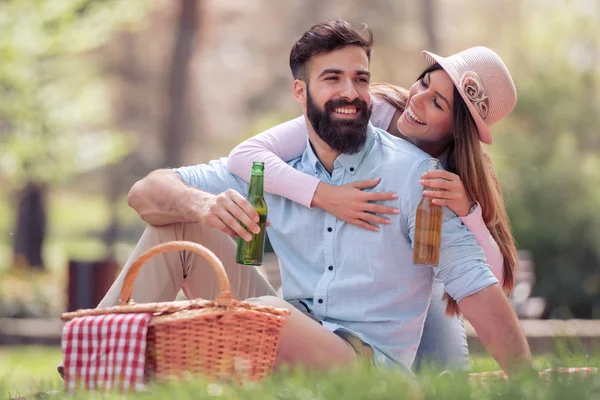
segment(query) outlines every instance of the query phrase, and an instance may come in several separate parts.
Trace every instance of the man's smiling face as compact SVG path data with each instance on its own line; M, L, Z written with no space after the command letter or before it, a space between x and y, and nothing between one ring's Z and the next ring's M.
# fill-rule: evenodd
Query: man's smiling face
M321 139L334 150L344 153L351 154L358 152L366 140L366 129L371 113L369 59L364 49L358 46L351 45L318 56L312 57L307 64L307 80L305 84L306 96L304 107L308 118L314 130Z

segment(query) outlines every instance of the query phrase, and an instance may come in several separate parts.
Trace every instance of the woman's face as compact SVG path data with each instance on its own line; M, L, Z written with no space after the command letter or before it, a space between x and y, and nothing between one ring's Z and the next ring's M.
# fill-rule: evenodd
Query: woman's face
M402 134L408 137L416 144L423 142L450 142L453 138L453 108L454 86L448 74L442 70L436 70L427 73L423 78L414 83L411 87L406 108L398 120L397 127Z

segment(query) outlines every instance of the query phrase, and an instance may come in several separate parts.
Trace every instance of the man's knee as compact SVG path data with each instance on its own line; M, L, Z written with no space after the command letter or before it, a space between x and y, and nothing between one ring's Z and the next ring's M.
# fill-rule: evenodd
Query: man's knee
M147 225L140 241L150 241L156 244L172 241L189 241L203 244L204 241L205 231L200 223L188 223L181 222L165 225Z
M144 241L156 242L156 244L168 241L176 240L177 237L180 236L180 232L183 232L183 223L174 223L176 224L158 225L152 225L148 224L145 229L140 239L140 242Z
M282 308L293 309L293 306L284 300L276 296L268 295L263 296L250 298L244 300L251 304L263 306L269 306L278 308Z

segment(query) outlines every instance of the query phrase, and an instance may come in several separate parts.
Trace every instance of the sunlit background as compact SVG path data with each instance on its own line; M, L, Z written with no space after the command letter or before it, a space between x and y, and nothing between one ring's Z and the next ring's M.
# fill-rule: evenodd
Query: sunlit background
M124 198L133 183L155 168L200 163L225 155L240 141L302 112L291 96L292 80L288 65L289 50L296 39L313 24L331 18L344 18L356 26L365 21L374 31L373 79L409 87L426 64L420 53L423 48L445 56L475 45L486 45L500 54L514 76L519 98L515 112L493 128L494 144L489 149L503 185L508 210L522 259L522 271L513 302L522 318L600 318L600 4L594 0L285 0L4 0L0 5L0 317L56 317L70 305L85 305L95 300L73 290L74 281L89 291L108 279L122 266L144 226Z

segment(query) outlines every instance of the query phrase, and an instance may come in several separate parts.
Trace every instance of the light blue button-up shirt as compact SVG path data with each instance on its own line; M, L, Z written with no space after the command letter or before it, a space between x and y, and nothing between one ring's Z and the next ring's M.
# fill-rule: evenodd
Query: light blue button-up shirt
M415 266L412 262L412 244L417 206L423 193L418 179L427 169L429 156L413 145L369 124L366 143L360 152L352 155L342 154L335 161L331 175L323 166L309 144L301 157L289 162L292 167L334 185L341 185L354 181L381 177L381 182L372 190L398 193L400 199L380 203L399 208L400 214L390 216L392 224L380 226L380 232L372 232L345 222L320 209L309 209L280 196L265 194L271 227L267 231L273 247L279 258L284 299L302 299L329 330L345 329L353 333L374 348L376 365L398 363L410 369L418 347L429 302L434 274L444 282L447 293L458 301L497 282L474 236L450 210L444 209L440 260L438 268ZM248 184L226 171L226 158L208 164L180 168L175 170L186 184L214 194L232 188L246 195Z

